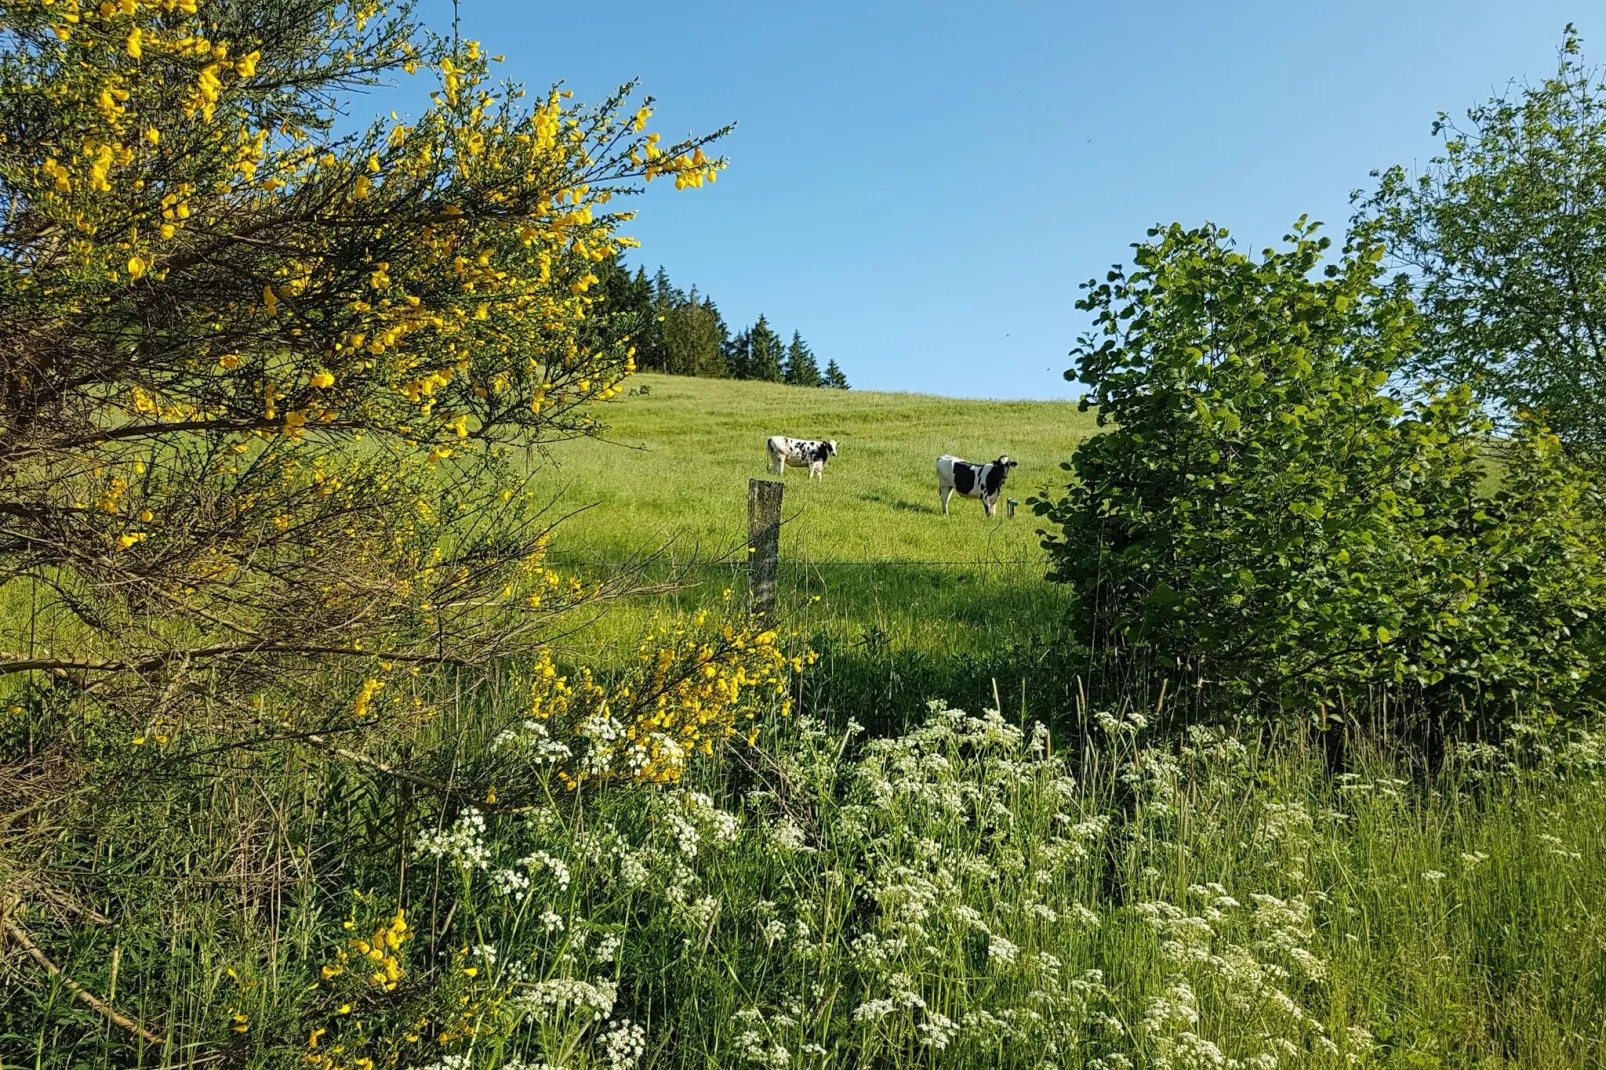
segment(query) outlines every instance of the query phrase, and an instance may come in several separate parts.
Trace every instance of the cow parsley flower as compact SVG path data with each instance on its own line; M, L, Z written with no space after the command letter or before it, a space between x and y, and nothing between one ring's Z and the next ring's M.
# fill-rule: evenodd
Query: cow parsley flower
M1019 947L998 934L991 934L988 950L988 956L990 961L1001 963L1013 963L1019 955Z
M538 765L558 762L572 757L572 750L568 745L552 739L547 725L541 721L529 717L517 725L505 729L494 738L491 744L493 750L517 750L528 754Z
M485 822L483 814L473 807L466 807L449 831L421 832L414 845L419 854L445 859L465 870L486 869L489 863L489 849L484 840Z
M853 1014L854 1021L876 1021L894 1012L896 1008L892 1000L888 999L878 999L863 1003L854 1009Z
M614 981L607 979L590 982L567 978L557 978L536 983L513 999L514 1005L530 1015L538 1022L550 1021L566 1013L574 1013L593 1022L601 1021L612 1013L617 997L617 987Z
M626 1019L620 1022L603 1037L602 1042L610 1070L633 1070L644 1053L646 1046L644 1029Z
M571 871L566 863L545 851L539 851L520 859L520 864L533 876L543 869L550 872L561 889L567 889L571 881Z

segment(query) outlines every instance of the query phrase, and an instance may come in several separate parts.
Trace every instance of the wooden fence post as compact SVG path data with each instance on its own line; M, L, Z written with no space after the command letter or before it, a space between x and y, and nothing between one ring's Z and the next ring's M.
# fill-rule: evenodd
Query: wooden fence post
M748 511L749 539L748 548L749 566L748 609L755 615L772 616L774 611L778 573L779 540L784 483L770 480L751 479L749 486Z

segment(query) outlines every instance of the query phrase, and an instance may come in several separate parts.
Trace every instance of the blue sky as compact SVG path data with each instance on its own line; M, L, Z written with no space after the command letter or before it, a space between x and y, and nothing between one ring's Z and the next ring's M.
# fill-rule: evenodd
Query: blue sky
M636 76L660 102L653 124L669 138L739 123L720 149L732 162L715 186L681 192L656 188L638 202L639 261L713 296L734 330L764 313L785 335L799 328L822 359L837 358L855 387L998 398L1077 396L1079 387L1060 378L1085 317L1074 309L1079 284L1107 269L1155 222L1214 220L1255 250L1277 240L1302 212L1324 221L1337 239L1348 216L1348 195L1375 167L1426 162L1436 148L1428 128L1439 109L1457 114L1514 80L1551 74L1565 22L1578 21L1587 59L1606 54L1606 16L1548 0L1397 0L1391 3L978 2L644 3L620 0L589 6L532 4L518 0L461 0L461 31L507 57L500 71L540 88L559 78L587 101ZM433 28L450 28L451 4L424 0L420 12Z

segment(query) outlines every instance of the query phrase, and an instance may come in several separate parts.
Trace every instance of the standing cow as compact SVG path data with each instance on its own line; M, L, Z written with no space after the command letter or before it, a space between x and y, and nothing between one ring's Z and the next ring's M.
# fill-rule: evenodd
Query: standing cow
M995 515L1001 492L1010 469L1018 463L1004 455L994 461L979 465L945 454L936 460L940 496L944 515L948 515L949 499L956 489L961 496L981 499L986 516L991 517Z
M772 471L777 475L783 475L786 466L807 467L811 479L818 477L823 478L823 470L828 459L837 454L837 444L835 440L820 441L795 439L779 435L768 438L767 445Z

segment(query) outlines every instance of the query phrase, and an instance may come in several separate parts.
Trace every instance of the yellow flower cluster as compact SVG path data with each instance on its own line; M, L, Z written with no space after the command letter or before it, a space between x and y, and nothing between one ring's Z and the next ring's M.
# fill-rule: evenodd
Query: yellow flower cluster
M315 1009L304 1022L305 1040L300 1062L324 1070L373 1070L428 1061L424 1054L505 1026L502 1006L513 988L504 980L495 983L481 967L486 963L466 946L453 951L451 969L434 972L409 993L397 991L407 972L403 962L406 946L417 934L400 907L388 921L381 914L368 936L350 938L309 987ZM355 916L342 923L347 930L364 930ZM358 893L359 902L368 902L370 897Z
M59 44L28 60L38 69L29 91L74 134L71 142L45 138L18 194L62 225L73 259L113 283L160 287L184 258L191 219L270 218L272 207L302 196L373 231L374 261L356 266L343 259L358 242L303 228L279 262L258 265L259 300L220 292L215 308L184 299L195 315L242 327L255 315L274 321L255 330L262 354L244 354L237 343L203 355L204 365L259 397L265 429L298 440L312 428L342 425L396 431L435 462L452 456L440 447L478 449L466 432L495 413L503 421L554 419L583 403L613 397L634 366L625 344L582 342L600 295L592 265L635 243L616 230L634 215L605 210L617 190L667 175L681 188L700 186L725 165L691 143L666 149L657 133L645 133L651 100L629 115L620 101L597 113L574 109L567 91L553 90L531 109L521 106L522 88L492 85L488 58L472 40L425 59L415 38L364 38L364 27L394 7L377 1L351 5L323 45L353 63L356 41L382 41L384 52L367 59L412 71L432 65L441 82L432 107L412 123L396 119L350 147L290 123L259 125L257 71L299 61L223 40L203 0L0 0L0 21L25 18L52 26ZM163 412L163 420L203 422L218 411L177 399ZM430 189L435 203L417 211L419 188Z
M762 713L774 709L785 717L790 711L789 682L815 655L787 656L775 630L744 623L726 623L710 628L706 612L699 612L690 624L642 642L635 667L617 680L602 682L586 667L571 676L560 674L549 653L543 652L531 676L529 717L547 724L549 737L567 741L571 756L558 767L561 778L572 791L589 782L625 779L646 783L668 784L679 780L693 759L712 755L718 743L739 736L755 743Z
M335 960L321 967L319 985L349 974L363 978L368 986L392 992L405 972L402 962L403 946L416 934L407 921L404 910L399 908L389 921L376 927L368 937L356 937L349 939L347 947L336 951ZM352 920L345 923L348 928L355 928L356 922Z

